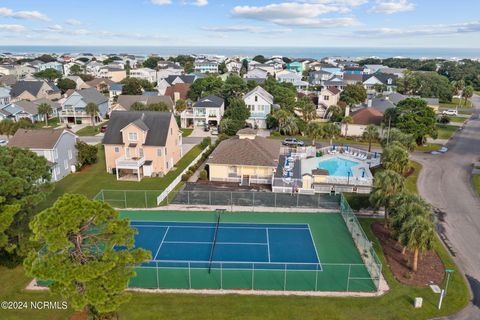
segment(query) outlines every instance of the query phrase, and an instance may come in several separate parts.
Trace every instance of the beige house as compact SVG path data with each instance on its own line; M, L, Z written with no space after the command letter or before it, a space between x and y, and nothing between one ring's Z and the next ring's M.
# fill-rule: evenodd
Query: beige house
M337 105L339 101L341 91L335 87L328 87L324 89L319 93L317 111L317 115L320 117L325 117L326 114L329 107Z
M105 151L106 168L109 173L116 174L118 180L130 180L139 181L144 177L163 176L172 169L182 156L182 135L172 113L162 112L148 112L114 111L111 115L107 130L103 140Z
M105 67L106 68L102 68L98 71L97 76L99 78L108 79L114 82L119 82L126 78L127 74L125 70L117 68Z
M238 136L221 142L211 155L208 161L209 171L209 181L237 182L242 185L259 184L272 184L273 177L278 165L281 143L277 140L272 140L257 136L255 130L246 128L239 131Z

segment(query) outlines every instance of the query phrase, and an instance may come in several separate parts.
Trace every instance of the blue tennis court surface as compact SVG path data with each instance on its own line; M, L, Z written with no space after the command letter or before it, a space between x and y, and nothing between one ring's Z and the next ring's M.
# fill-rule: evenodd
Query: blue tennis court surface
M292 269L321 270L321 266L308 224L259 224L237 223L220 223L216 232L217 223L187 222L132 221L131 225L138 229L139 233L135 237L135 246L148 250L152 252L152 261L164 267L183 267L204 268L211 264L212 268L257 269L272 269L277 270Z

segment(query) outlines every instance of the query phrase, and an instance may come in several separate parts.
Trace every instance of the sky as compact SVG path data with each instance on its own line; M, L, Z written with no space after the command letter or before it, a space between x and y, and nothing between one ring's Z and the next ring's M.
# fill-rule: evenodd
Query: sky
M0 43L4 45L114 45L185 46L241 46L264 47L270 46L293 47L391 47L480 48L480 1L473 0L255 0L57 0L0 0Z

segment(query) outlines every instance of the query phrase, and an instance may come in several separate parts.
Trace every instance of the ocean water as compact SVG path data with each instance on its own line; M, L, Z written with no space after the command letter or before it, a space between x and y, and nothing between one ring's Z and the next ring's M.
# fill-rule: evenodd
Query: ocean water
M54 53L58 54L73 53L114 54L126 53L137 55L144 55L157 54L161 56L172 56L182 54L213 54L227 56L253 56L259 54L270 56L278 55L296 58L306 58L319 59L325 57L343 57L347 58L378 57L382 58L395 57L426 58L444 58L448 59L455 58L459 59L468 58L480 59L480 49L470 48L377 48L373 47L369 48L350 47L273 47L183 47L177 46L173 47L137 46L6 46L0 44L0 53L14 53L18 54L33 53Z

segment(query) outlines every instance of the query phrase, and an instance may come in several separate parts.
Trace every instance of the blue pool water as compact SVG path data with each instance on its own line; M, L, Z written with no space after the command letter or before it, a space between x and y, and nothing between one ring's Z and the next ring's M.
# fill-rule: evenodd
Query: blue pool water
M347 175L353 176L351 168L358 165L360 163L353 161L337 157L319 162L319 169L323 169L328 171L330 176L349 176Z

